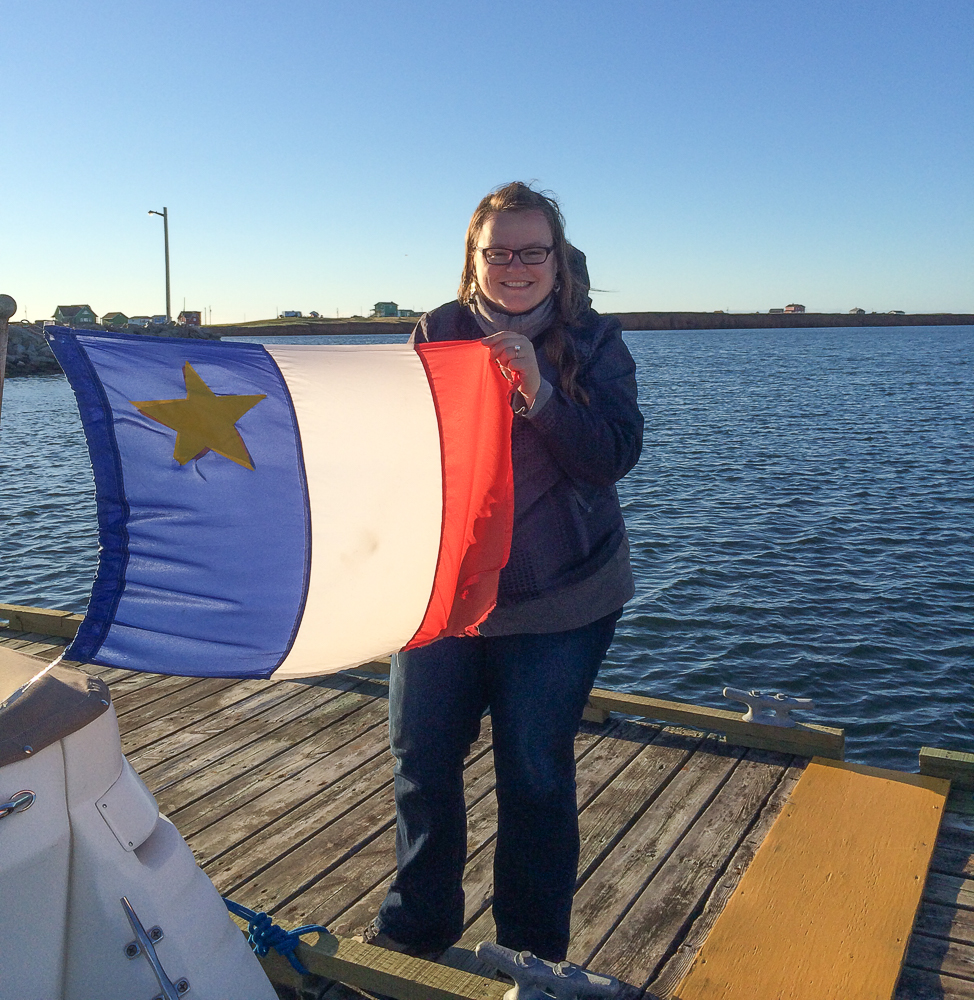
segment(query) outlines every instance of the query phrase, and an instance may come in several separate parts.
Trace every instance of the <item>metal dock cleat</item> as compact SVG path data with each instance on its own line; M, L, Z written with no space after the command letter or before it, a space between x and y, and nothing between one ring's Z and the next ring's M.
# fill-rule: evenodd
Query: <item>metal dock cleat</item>
M516 952L490 942L482 942L476 946L476 957L514 979L515 985L504 994L504 1000L560 1000L599 1000L618 997L621 985L615 978L592 973L568 962L550 963L535 956L529 951Z
M748 705L748 710L741 718L746 722L753 722L780 727L794 727L798 723L789 716L790 710L814 710L815 704L812 699L791 697L782 693L771 695L764 695L758 690L745 691L730 687L723 687L723 697Z

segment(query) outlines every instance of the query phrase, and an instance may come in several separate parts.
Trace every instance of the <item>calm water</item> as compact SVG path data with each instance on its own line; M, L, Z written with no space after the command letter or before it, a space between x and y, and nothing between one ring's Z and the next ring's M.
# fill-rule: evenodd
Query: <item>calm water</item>
M936 328L638 333L626 335L638 365L647 432L642 461L620 487L633 547L637 587L599 681L604 686L725 708L719 689L728 684L815 698L818 707L806 719L847 728L849 758L914 770L921 744L972 751L972 668L974 661L974 333L970 328ZM63 377L16 379L5 384L0 449L0 601L83 611L97 558L93 489L73 397Z

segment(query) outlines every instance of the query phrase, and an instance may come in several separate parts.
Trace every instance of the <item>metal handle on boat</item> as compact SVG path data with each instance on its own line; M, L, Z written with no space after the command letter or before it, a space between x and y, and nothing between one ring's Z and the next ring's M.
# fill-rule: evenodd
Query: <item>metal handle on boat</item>
M152 1000L180 1000L191 989L187 979L181 978L175 984L170 980L157 955L154 944L163 938L162 930L156 926L147 932L127 897L121 897L121 904L137 940L126 946L125 951L126 957L134 958L143 953L150 965L162 991Z
M0 821L11 814L24 812L34 803L36 796L34 792L30 790L21 790L13 795L9 801L4 802L0 802Z

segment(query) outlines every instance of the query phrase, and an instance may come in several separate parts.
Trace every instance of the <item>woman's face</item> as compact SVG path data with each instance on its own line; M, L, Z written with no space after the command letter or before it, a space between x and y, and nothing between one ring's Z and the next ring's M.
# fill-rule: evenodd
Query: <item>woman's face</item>
M542 264L524 264L515 252L510 264L489 264L480 250L484 248L498 248L517 251L532 247L552 247L553 239L549 225L542 212L533 210L521 212L500 212L489 215L481 229L474 252L476 276L480 290L491 302L512 314L524 313L539 305L552 291L556 278L556 259L553 251Z

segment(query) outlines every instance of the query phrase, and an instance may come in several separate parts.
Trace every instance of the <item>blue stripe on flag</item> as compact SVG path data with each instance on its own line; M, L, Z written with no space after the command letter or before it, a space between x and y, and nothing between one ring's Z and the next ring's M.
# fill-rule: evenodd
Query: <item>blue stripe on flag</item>
M99 566L86 619L66 655L75 660L131 669L201 676L268 677L291 647L303 609L310 566L310 516L300 441L290 395L275 363L261 345L127 335L104 335L53 328L47 337L77 396L91 456L98 502L100 552ZM187 399L186 362L216 396L265 396L234 421L254 469L210 449L181 465L173 456L178 432L139 411L133 402Z

